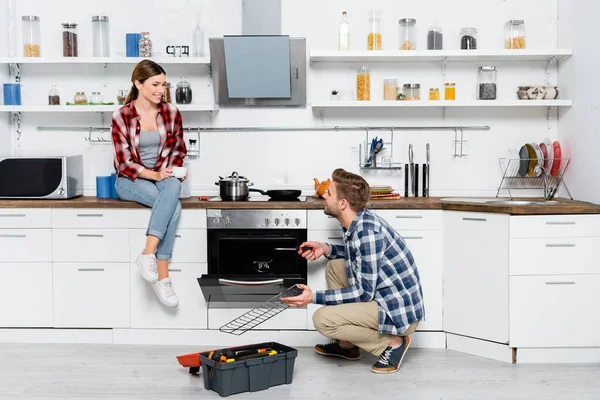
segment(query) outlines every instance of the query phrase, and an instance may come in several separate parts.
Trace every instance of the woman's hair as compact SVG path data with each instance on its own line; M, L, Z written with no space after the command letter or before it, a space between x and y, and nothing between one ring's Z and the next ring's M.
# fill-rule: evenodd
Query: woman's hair
M357 212L365 208L371 196L369 185L363 177L350 172L345 171L344 169L338 168L332 173L332 180L336 183L337 195L338 199L346 199L353 211Z
M135 81L139 81L142 85L148 78L158 75L162 74L166 74L165 70L158 64L150 60L143 60L137 64L132 73L131 82L132 80L132 87L127 96L125 101L125 105L129 103L133 100L137 99L139 93L137 88L135 85Z

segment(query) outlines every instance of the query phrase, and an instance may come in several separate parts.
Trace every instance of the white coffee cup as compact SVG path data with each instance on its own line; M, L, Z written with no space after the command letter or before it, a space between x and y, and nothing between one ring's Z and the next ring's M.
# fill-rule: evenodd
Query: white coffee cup
M187 173L187 167L172 167L173 177L178 178L180 179L185 177Z

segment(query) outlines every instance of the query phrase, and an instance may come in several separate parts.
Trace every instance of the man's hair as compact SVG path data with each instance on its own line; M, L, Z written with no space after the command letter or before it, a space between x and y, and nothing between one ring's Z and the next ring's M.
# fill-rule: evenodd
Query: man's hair
M336 183L337 195L339 199L346 199L353 211L357 212L365 208L371 196L370 187L364 178L354 173L348 172L341 168L337 168L332 175L332 180Z

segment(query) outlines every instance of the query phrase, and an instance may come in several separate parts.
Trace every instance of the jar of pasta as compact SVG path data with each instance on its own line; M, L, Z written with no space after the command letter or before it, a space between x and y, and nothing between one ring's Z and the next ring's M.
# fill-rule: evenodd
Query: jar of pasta
M411 100L420 100L420 84L418 83L407 83L403 85L404 96L404 100L410 101Z
M384 86L383 84L384 100L396 100L397 98L398 91L397 82L397 78L384 78L383 80Z
M367 50L382 50L382 36L381 32L382 18L383 12L380 10L372 10L368 12L368 45Z
M357 71L356 84L356 90L357 100L361 101L370 100L370 67L365 65L360 67Z
M505 49L526 49L525 34L525 22L522 20L508 20L505 25Z
M399 25L399 50L416 50L416 19L412 18L403 18L398 21Z

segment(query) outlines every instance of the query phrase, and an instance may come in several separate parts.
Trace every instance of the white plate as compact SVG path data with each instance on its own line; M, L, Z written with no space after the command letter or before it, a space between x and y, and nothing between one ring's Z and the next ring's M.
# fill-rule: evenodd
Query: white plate
M536 153L537 161L537 166L534 171L535 171L534 175L535 177L539 177L542 173L543 172L541 168L537 168L539 167L543 167L544 165L544 158L543 153L541 149L537 143L533 142L531 144L533 147Z
M548 150L548 159L546 159L544 164L544 168L549 169L552 165L552 164L554 156L553 143L550 139L546 137L543 141L546 146Z

